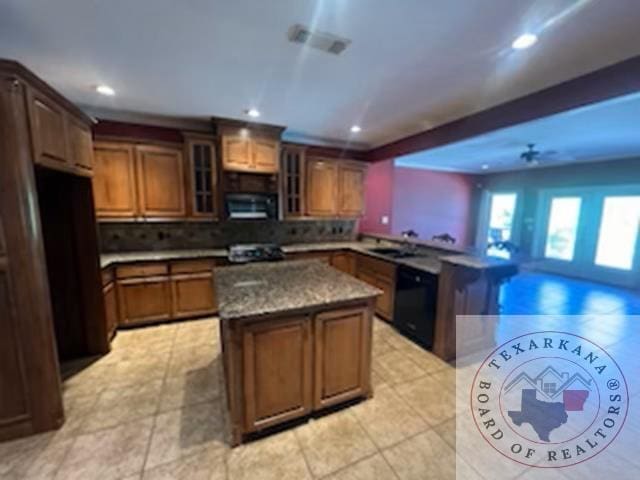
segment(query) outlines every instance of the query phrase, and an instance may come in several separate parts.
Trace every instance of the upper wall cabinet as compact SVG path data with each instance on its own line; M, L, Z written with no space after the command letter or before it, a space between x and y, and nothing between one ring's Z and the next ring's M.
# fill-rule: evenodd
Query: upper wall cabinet
M356 217L362 215L364 211L364 187L365 169L363 165L353 162L340 162L338 168L339 214L343 216Z
M364 181L366 166L358 162L346 160L339 160L311 157L306 161L306 212L308 216L329 217L357 217L363 214L364 208Z
M302 147L287 146L282 148L281 155L281 193L282 197L283 213L285 217L302 217L305 213L305 149Z
M137 195L134 146L126 143L106 142L96 142L94 149L94 174L93 181L94 201L97 218L111 218L134 217L139 214Z
M46 167L81 175L87 176L92 174L93 161L92 152L92 138L88 123L88 119L82 118L72 114L48 96L35 89L29 88L27 93L29 119L31 130L31 139L35 163Z
M338 213L338 171L336 162L331 160L316 158L309 158L306 167L307 176L306 189L306 213L310 216L336 216Z
M162 218L181 217L186 216L183 165L183 156L180 150L170 148L142 145L136 146L137 160L138 198L141 215L147 217L158 217Z
M245 138L240 136L230 135L223 135L221 140L222 146L222 161L223 169L229 171L249 172L258 173L266 173L270 174L278 172L279 141L263 138Z
M248 123L225 119L214 119L215 130L220 139L221 151L221 162L223 170L228 171L275 174L279 169L280 136L284 128L270 125Z
M217 174L215 150L215 143L213 138L202 135L185 134L186 141L185 145L187 160L187 172L188 182L187 186L188 196L188 215L195 218L217 218Z

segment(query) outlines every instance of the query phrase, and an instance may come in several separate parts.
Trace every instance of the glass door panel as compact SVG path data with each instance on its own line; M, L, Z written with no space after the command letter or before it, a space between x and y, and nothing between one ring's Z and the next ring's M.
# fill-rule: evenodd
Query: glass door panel
M547 258L568 261L573 261L582 201L581 197L556 197L551 200L549 213L547 234L546 239L544 256Z
M640 196L611 196L604 199L595 258L595 264L599 266L613 268L627 271L632 269L636 250L636 246L640 221Z

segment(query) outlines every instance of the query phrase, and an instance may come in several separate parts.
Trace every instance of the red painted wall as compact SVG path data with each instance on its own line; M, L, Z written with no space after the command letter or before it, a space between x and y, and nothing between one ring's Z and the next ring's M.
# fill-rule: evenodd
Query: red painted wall
M387 234L391 233L394 164L392 159L371 164L368 168L365 183L365 215L360 219L359 228L361 232L382 233ZM389 223L385 225L381 223L381 218L386 215L389 219Z
M458 245L471 245L474 241L475 222L471 217L475 215L474 202L475 178L469 175L401 167L394 167L392 159L372 164L369 168L365 189L366 213L360 223L360 232L400 234L404 230L412 229L418 233L420 239L430 239L433 235L448 233L457 239ZM383 215L389 216L390 221L389 225L382 225L380 219Z

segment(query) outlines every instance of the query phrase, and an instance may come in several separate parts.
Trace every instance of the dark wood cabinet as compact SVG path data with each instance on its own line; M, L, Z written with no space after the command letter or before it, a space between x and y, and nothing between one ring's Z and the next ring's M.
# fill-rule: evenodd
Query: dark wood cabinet
M132 144L113 142L96 142L94 146L94 175L92 179L96 214L100 218L121 218L134 217L139 215L137 195L136 174L134 148Z
M69 156L70 161L78 170L90 175L93 170L93 146L91 130L88 126L72 117L68 116L68 120Z
M188 216L196 218L217 218L217 205L218 185L215 150L215 144L212 138L200 135L185 134L186 153L188 161L188 187L189 200L188 205Z
M115 333L119 322L118 305L115 284L115 282L111 281L103 287L103 293L105 308L105 315L107 326L107 336L110 341Z
M267 322L255 322L243 327L242 338L245 421L245 431L253 431L305 415L310 412L312 405L312 364L311 323L309 317L296 317Z
M354 308L331 311L318 314L314 319L314 350L315 354L314 397L314 407L318 409L326 407L355 398L368 395L370 383L370 351L371 325L368 309L364 308Z
M182 217L186 216L183 165L183 159L182 152L178 149L146 145L136 145L137 163L138 197L141 214L146 217L157 217L161 218Z
M36 163L55 168L69 165L65 112L46 96L34 90L29 90L29 108L33 135L32 140Z
M58 428L64 423L64 415L53 304L56 295L63 289L61 297L67 298L68 291L78 288L73 293L74 306L84 321L86 353L94 355L102 352L101 347L108 347L97 322L105 322L96 305L102 310L95 238L86 232L96 231L92 210L83 208L92 204L89 179L79 177L79 169L85 177L88 169L76 167L76 160L71 160L68 127L70 120L78 121L83 131L92 123L90 118L34 74L15 61L0 60L0 442ZM46 243L52 226L61 239L77 263L65 273L74 283L61 286L52 284L49 276L48 257L55 257L57 252ZM41 202L46 202L51 198L45 194L61 192L55 189L45 192L39 187L52 185L47 181L64 177L65 194L51 202L64 221L73 219L73 229L42 210ZM87 248L77 248L80 235L87 244ZM98 338L104 344L97 347L92 343ZM60 262L64 267L68 257L64 256Z

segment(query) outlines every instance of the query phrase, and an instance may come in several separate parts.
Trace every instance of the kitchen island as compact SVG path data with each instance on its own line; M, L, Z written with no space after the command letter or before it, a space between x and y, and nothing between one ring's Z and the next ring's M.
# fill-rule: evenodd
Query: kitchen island
M315 259L223 267L215 269L225 379L230 413L233 445L238 445L247 435L353 399L371 396L371 369L372 323L375 298L381 291Z

